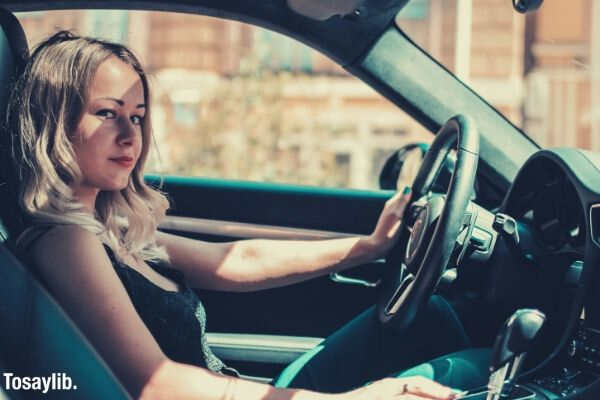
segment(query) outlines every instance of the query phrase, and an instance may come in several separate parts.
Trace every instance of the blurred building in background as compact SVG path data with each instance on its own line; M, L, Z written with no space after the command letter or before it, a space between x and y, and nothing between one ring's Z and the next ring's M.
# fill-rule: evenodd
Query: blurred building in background
M600 133L598 126L600 115L600 86L598 86L600 62L599 56L600 48L600 3L594 0L573 0L566 3L551 1L546 1L538 12L531 15L528 20L528 30L526 38L526 73L527 95L524 100L524 129L541 144L551 147L558 146L574 146L600 151Z
M150 73L154 100L153 123L162 158L162 169L169 173L363 188L376 187L378 171L385 158L395 149L406 143L431 140L431 136L411 118L326 57L299 43L276 33L236 22L192 15L156 12L91 11L26 13L19 17L32 44L59 28L122 42L132 47ZM600 150L599 116L600 110L600 63L599 32L593 21L600 20L600 4L591 0L573 0L568 3L546 1L539 12L526 17L514 12L507 0L425 0L412 0L397 17L397 25L426 50L543 146L575 146Z
M600 2L592 0L573 0L568 2L546 1L537 12L522 16L508 7L505 0L416 0L429 14L421 21L397 21L404 30L435 57L473 88L543 147L569 146L600 150Z

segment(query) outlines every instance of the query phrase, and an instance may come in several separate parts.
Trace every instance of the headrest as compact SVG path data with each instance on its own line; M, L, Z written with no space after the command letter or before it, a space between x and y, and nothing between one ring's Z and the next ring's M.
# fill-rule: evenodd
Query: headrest
M0 78L3 83L7 81L11 84L16 76L21 73L26 63L29 56L29 49L25 33L19 21L10 11L0 8L0 25L1 29L0 41L2 45L2 57L0 61L1 68L0 73ZM3 107L5 103L0 103Z
M17 201L17 177L11 162L11 156L9 131L6 127L6 107L10 94L10 90L17 77L21 74L29 56L29 52L26 37L21 25L15 16L7 10L0 8L0 223L4 228L3 236L10 237L20 232L23 228L23 222Z

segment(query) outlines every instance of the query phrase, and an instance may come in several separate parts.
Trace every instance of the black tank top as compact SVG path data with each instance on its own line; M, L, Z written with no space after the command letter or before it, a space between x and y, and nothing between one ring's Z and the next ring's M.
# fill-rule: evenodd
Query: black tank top
M230 375L237 375L236 371L225 366L223 362L215 356L208 345L205 334L206 320L206 314L204 308L196 293L185 283L182 272L156 262L147 262L156 272L179 284L179 291L168 291L156 285L140 273L126 264L118 260L110 247L104 245L114 268L121 280L136 310L166 356L173 361L205 367L214 372L220 372Z
M162 275L178 284L179 290L175 292L166 290L156 285L139 272L126 264L118 260L110 247L104 244L105 249L116 272L123 284L137 312L163 352L170 359L177 362L204 367L212 371L233 376L240 376L235 369L225 366L223 362L213 354L206 340L206 315L204 307L195 292L185 283L183 274L179 270L169 267L158 262L148 262L149 266ZM28 249L36 241L54 226L37 225L31 233L31 238L26 245ZM20 254L27 263L32 264L23 250ZM43 282L40 276L34 268L34 274Z

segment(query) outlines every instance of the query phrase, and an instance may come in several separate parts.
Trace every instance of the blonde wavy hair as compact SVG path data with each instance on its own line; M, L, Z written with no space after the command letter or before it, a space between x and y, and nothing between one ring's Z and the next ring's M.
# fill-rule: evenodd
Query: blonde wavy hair
M150 111L150 94L146 75L135 55L123 45L102 40L78 36L68 31L60 31L38 45L27 62L24 72L17 81L9 101L7 122L11 131L13 157L20 184L19 202L31 225L18 238L17 247L24 250L35 237L34 233L42 225L76 224L94 233L113 250L119 259L123 260L128 256L144 260L169 260L165 249L156 245L155 236L158 222L164 217L169 204L165 195L144 183L143 171L152 138ZM131 174L127 187L118 191L101 191L96 199L95 215L90 215L74 197L70 186L83 178L70 140L81 118L87 98L87 90L99 65L110 57L116 57L132 67L139 75L143 85L146 115L142 122L142 148L140 157Z

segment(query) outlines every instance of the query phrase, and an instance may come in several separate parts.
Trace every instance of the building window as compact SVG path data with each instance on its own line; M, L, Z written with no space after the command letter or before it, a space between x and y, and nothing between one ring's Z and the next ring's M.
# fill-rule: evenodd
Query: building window
M177 102L173 104L174 119L176 123L186 126L191 127L197 124L198 118L198 110L196 105L192 103L182 102Z
M377 136L390 135L399 136L403 136L407 135L408 131L404 128L398 127L377 127L373 128L372 133Z
M334 162L333 175L330 179L329 185L340 187L348 187L350 183L351 175L351 154L343 152L345 153L340 152L335 154L334 158Z
M312 50L308 47L292 39L277 33L268 31L261 31L261 34L256 36L258 47L262 49L261 54L261 65L268 69L289 71L300 71L308 73L313 72L313 63Z

